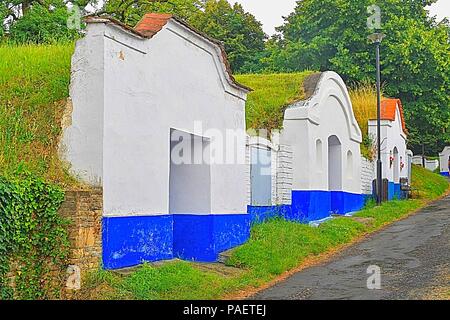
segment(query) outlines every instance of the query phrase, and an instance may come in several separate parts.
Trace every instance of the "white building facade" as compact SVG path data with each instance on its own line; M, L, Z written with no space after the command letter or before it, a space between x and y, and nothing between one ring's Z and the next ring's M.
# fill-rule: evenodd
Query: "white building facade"
M401 198L401 192L400 179L409 177L409 167L408 162L409 156L407 150L407 134L406 125L404 120L403 109L400 99L383 99L381 105L381 147L382 173L383 179L388 179L389 183L388 188L388 199ZM369 135L375 145L377 141L377 124L376 120L369 120Z
M360 144L362 140L362 134L354 115L349 95L345 84L339 75L333 72L325 72L311 75L304 82L307 99L293 104L286 110L281 138L282 144L291 145L293 152L293 180L292 203L288 218L298 221L312 221L329 217L331 213L344 214L359 210L364 206L366 196L362 193L361 178L361 161Z
M446 146L443 150L439 155L440 171L441 175L449 177L450 165L450 146Z
M243 243L249 238L250 219L247 213L247 192L245 183L247 168L245 161L245 102L249 89L237 83L231 74L224 50L220 44L198 33L183 22L167 14L147 14L133 30L112 19L90 17L87 21L86 36L77 42L72 62L72 78L70 92L73 108L70 125L64 131L60 153L71 166L73 174L90 185L102 187L104 196L103 241L103 264L108 270L132 266L143 262L176 258L200 261L215 261L219 252ZM236 143L231 149L238 160L227 162L216 155L212 146L216 139L224 138L228 131L235 134ZM174 156L183 160L174 162ZM186 152L192 147L193 153Z

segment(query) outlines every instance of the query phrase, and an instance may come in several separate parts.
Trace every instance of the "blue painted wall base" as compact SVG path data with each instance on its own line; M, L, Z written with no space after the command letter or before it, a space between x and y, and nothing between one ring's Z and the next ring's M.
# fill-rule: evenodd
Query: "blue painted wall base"
M102 223L103 224L102 233L103 267L108 270L117 269L134 266L142 263L146 261L153 261L173 259L173 220L171 215L165 215L163 216L145 216L123 217L104 217Z
M292 190L292 208L289 216L285 217L289 220L305 223L315 220L319 220L329 216L332 210L331 209L332 196L331 192L327 191L296 191Z
M217 261L219 253L242 244L249 240L251 223L260 223L275 217L281 217L291 221L307 223L329 217L332 213L341 214L357 211L363 208L368 197L371 196L344 192L312 191L292 191L292 205L260 207L248 206L248 214L216 215L200 215L184 214L153 216L116 217L104 217L102 234L103 242L103 263L105 269L117 269L134 266L146 262L179 258L186 260L204 262L212 262ZM397 192L398 187L393 185L393 192Z
M292 191L292 205L260 207L248 206L248 212L251 216L253 222L259 223L271 218L277 217L281 217L287 220L303 223L320 220L328 217L334 213L343 215L352 212L361 210L365 204L370 195L356 194L345 192L315 191Z
M147 262L180 258L186 260L204 262L216 262L219 253L242 244L248 240L250 236L251 215L247 214L237 214L235 215L173 215L151 216L117 217L104 217L102 230L103 252L103 264L105 269L111 270L134 266Z
M277 218L284 218L290 214L291 209L291 205L281 205L279 206L248 206L248 211L247 211L250 215L252 223L262 223L270 219Z
M449 177L450 177L450 173L448 172L442 172L440 173L442 176Z
M401 190L401 184L392 182L389 181L388 186L388 199L389 201L394 200L400 200L405 198L405 197Z
M229 215L182 215L178 214L174 216L174 256L186 260L204 262L213 262L217 261L219 253L240 245L246 242L250 236L251 217L247 214Z

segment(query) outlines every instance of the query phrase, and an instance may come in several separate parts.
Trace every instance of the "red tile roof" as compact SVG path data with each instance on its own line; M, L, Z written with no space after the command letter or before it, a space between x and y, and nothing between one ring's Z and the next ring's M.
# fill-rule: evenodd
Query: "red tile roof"
M396 110L397 106L398 106L401 119L400 119L404 133L407 134L406 124L405 124L403 108L402 103L400 99L390 98L386 98L388 99L383 99L381 103L381 119L384 120L395 121L396 114Z
M151 38L157 33L166 25L169 20L173 18L173 15L169 14L148 13L144 15L144 16L137 24L134 29L147 37Z
M232 85L246 91L252 91L252 89L237 82L233 76L224 46L221 42L210 37L192 27L184 21L170 14L158 13L147 13L137 24L134 29L113 18L105 16L89 16L85 18L86 23L111 23L120 27L140 37L150 39L160 31L161 31L166 24L172 19L208 41L219 47L224 68Z

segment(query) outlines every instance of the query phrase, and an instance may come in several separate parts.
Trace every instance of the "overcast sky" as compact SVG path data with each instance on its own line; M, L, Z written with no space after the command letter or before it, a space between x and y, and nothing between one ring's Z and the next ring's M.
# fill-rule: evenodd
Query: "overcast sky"
M227 0L231 3L238 2L242 4L245 10L251 12L258 20L262 22L265 32L271 36L275 32L275 27L283 24L283 20L282 17L290 14L293 10L295 6L296 0ZM432 14L437 15L439 19L446 17L450 17L450 0L437 0L439 1L430 8Z

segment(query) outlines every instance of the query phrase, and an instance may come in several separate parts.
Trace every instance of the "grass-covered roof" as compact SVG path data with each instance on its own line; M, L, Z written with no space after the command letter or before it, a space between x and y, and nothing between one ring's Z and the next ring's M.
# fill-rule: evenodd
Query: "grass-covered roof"
M305 99L305 93L303 87L303 83L306 78L315 72L307 71L306 72L296 73L270 74L255 74L239 75L235 77L237 81L255 90L249 93L246 108L246 113L247 127L254 129L266 129L270 130L282 128L285 109L292 103Z

